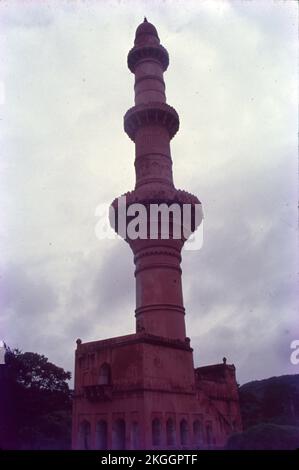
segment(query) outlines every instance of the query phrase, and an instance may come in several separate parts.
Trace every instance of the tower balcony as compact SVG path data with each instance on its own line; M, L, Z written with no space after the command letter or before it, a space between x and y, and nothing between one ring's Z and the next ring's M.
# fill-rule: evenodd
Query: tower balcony
M133 74L135 71L136 65L145 60L153 60L158 62L161 66L163 71L167 70L169 63L169 58L167 50L161 45L155 45L146 45L136 46L129 51L128 57L127 64L128 62L128 67Z
M172 139L179 129L179 118L177 113L174 108L165 103L157 102L145 103L134 106L127 111L124 117L124 129L128 136L135 142L135 136L139 128L148 125L159 125L165 127L168 131L170 140Z
M83 387L83 394L86 399L91 402L111 401L112 400L112 396L113 388L111 384L97 384L95 385L87 385Z

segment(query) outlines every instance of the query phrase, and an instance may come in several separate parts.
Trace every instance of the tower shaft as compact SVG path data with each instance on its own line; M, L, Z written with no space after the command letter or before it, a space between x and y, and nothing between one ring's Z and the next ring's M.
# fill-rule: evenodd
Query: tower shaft
M136 286L136 332L128 335L83 343L79 338L76 347L72 447L76 449L182 449L223 447L230 433L242 429L234 366L225 363L194 369L193 351L186 336L181 276L181 251L185 242L201 221L201 217L197 219L193 209L200 204L196 197L186 192L175 188L173 180L170 141L180 127L177 112L166 103L165 88L163 76L169 61L167 52L160 43L155 27L146 21L137 28L134 46L128 54L128 65L135 77L135 104L124 116L124 129L135 144L135 160L136 180L135 189L112 202L110 215L112 226L128 243L134 255ZM186 232L186 219L171 213L171 208L183 209L184 204L191 208L190 227ZM169 209L167 222L164 226L159 213L152 212L152 207ZM146 236L131 231L132 226L142 225L145 219ZM152 229L156 222L157 231L153 234ZM134 218L136 208L138 224ZM169 233L165 236L165 227Z
M132 239L127 235L126 239L134 254L136 285L136 332L144 331L149 334L184 341L186 337L181 275L181 251L186 238L182 234L182 219L173 221L178 212L171 212L174 203L182 218L183 204L189 204L193 207L200 203L195 196L176 189L173 180L170 141L179 129L179 118L177 112L166 103L165 86L163 74L168 67L169 59L167 51L161 44L155 27L146 21L137 28L134 46L128 54L128 67L135 76L135 106L128 110L124 118L124 129L135 145L135 168L136 178L135 189L125 195L127 208L136 203L142 204L146 210L148 233L147 239ZM167 213L169 218L168 226L170 234L168 238L161 234L161 217ZM151 236L150 229L156 222L159 228L159 236ZM174 224L179 225L180 235L178 239L173 236ZM153 205L160 208L154 215L151 211Z

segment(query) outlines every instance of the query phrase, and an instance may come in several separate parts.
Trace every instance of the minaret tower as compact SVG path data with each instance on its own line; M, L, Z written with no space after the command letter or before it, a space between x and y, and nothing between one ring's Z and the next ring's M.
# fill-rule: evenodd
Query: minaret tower
M223 447L229 434L241 428L241 422L234 366L224 363L194 369L193 356L190 340L186 337L181 276L181 251L186 241L199 225L202 219L200 202L196 197L184 191L176 189L173 181L170 142L180 127L178 113L166 103L165 88L163 75L169 64L168 52L161 44L155 27L146 20L137 28L134 46L128 54L128 67L135 76L135 105L124 115L124 129L135 145L135 161L136 183L134 189L111 203L110 222L116 231L129 245L134 255L136 286L136 332L122 336L85 342L78 338L75 359L75 384L74 391L72 448L77 449L190 449ZM107 322L113 316L113 312L106 312L99 303L99 314L107 316Z
M166 103L165 86L163 75L169 64L168 52L160 43L156 28L145 18L143 23L137 28L134 44L128 55L128 67L135 76L135 106L128 110L124 117L124 130L135 144L135 162L136 182L134 190L125 194L127 211L132 204L140 203L145 207L148 225L147 239L131 239L127 234L125 237L134 254L136 285L136 331L183 341L186 337L181 277L181 250L187 237L183 230L183 205L189 204L191 226L189 234L197 228L201 221L201 217L195 217L196 209L200 208L200 202L195 196L175 188L173 180L170 141L179 129L179 118L176 110ZM161 233L161 223L158 224L159 232L156 238L151 237L150 226L159 220L152 215L149 207L154 204L169 208L174 204L179 208L181 217L175 219L169 210L169 229L170 237L166 240ZM174 224L179 225L180 238L176 238L172 235L175 229ZM115 209L116 215L120 214L116 199L112 204ZM132 218L127 217L127 227ZM117 223L113 226L119 232Z

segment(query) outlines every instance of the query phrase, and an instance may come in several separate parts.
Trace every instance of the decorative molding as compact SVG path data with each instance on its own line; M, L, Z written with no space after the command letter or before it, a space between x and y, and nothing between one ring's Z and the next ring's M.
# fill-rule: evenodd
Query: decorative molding
M153 305L146 305L135 309L135 315L136 317L140 315L149 311L156 310L162 310L160 309L167 310L172 310L178 312L178 311L184 315L185 315L185 309L182 305L166 304L155 304Z
M140 181L146 179L153 178L155 177L172 183L172 162L169 160L157 155L150 155L146 157L139 158L135 161L136 179L136 186L139 185Z
M112 386L110 385L86 385L84 386L83 387L83 392L84 396L87 400L91 402L104 401L111 401L112 399Z
M150 92L158 93L162 95L162 99L165 99L165 93L164 91L152 88L149 88L145 90L141 90L137 92L135 92L135 97L136 99L139 95Z
M137 78L136 76L135 81L134 88L141 82L145 80L156 80L162 83L160 84L163 84L164 88L164 92L165 90L165 85L164 80L160 77L156 75L148 74L148 75L146 74Z
M157 156L158 158L167 159L172 166L172 160L170 156L168 154L159 152L154 152L150 151L146 153L136 154L136 156L134 164L136 167L136 163L137 165L139 159L148 158L149 158L152 156Z
M163 188L159 187L155 188L151 187L146 189L146 185L144 185L136 190L126 192L121 196L126 196L126 204L127 206L134 203L141 203L146 205L146 203L166 203L170 204L174 203L185 204L201 204L198 198L192 194L186 191L177 189L174 187L170 187L165 185ZM112 202L112 206L117 210L118 202L118 197Z
M134 259L135 264L139 259L147 256L156 255L166 255L171 256L177 258L180 263L182 259L180 254L176 253L175 251L156 248L157 249L152 249L141 252L142 253L135 254Z
M124 130L133 141L135 141L135 136L138 129L146 125L153 124L164 126L168 131L170 139L176 134L179 128L179 117L175 109L165 103L159 102L153 102L151 103L146 103L137 105L129 109L124 116Z
M161 184L166 185L170 187L173 187L173 184L171 180L167 180L166 178L150 177L151 178L145 177L140 177L140 179L136 182L135 189L137 189L142 186L144 185L151 184Z
M181 275L182 273L182 269L178 266L173 265L169 263L153 263L149 265L136 268L134 274L135 276L141 272L146 270L150 270L154 268L171 269L180 273Z
M159 63L164 71L168 68L169 62L169 56L167 51L162 45L150 46L135 46L129 51L127 61L128 67L133 74L137 64L144 60L153 60Z
M86 343L82 343L81 348L81 353L85 354L87 353L99 351L105 349L110 349L124 346L130 344L140 344L144 343L149 344L156 344L162 346L173 348L186 350L192 352L193 350L188 342L177 339L166 338L161 336L154 335L143 332L134 334L102 340Z

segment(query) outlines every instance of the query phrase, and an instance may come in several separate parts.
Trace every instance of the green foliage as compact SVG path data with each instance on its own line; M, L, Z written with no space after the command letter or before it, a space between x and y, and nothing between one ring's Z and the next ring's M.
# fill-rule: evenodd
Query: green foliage
M299 447L299 375L284 375L286 376L274 377L263 380L250 382L240 387L239 390L240 401L244 432L231 436L227 444L227 449L294 449Z
M6 361L16 373L16 377L19 384L26 388L51 391L59 391L64 393L68 390L68 386L65 380L70 380L71 376L70 372L66 372L61 368L51 363L44 355L40 355L36 353L28 352L23 353L16 349L16 350L7 353Z
M287 425L299 426L299 375L284 375L286 376L274 377L259 381L255 381L245 384L239 388L240 402L244 429L262 422Z
M294 426L281 426L274 424L266 423L262 423L251 427L242 433L232 435L229 439L226 448L230 450L282 450L295 449L299 447L299 428Z
M16 423L15 423L17 442L16 447L26 449L62 449L70 447L71 414L71 392L67 382L71 377L70 372L66 372L61 368L48 361L45 356L30 352L23 353L17 350L7 352L6 362L10 373L11 387L11 395L14 405Z

